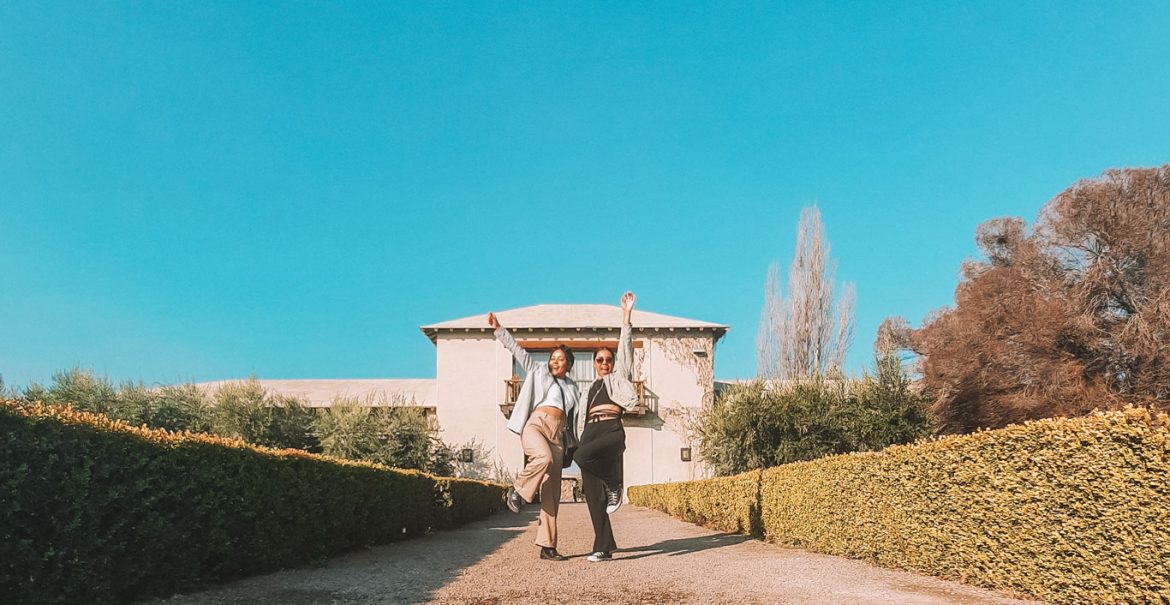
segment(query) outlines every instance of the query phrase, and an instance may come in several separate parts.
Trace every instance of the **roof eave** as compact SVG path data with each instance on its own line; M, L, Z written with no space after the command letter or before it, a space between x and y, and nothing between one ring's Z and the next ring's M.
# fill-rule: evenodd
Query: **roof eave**
M730 330L730 326L708 326L660 327L646 326L644 327L635 327L636 330L670 331L668 332L681 331L685 332L694 331L700 332L709 330L713 332L716 343ZM438 335L443 332L458 332L469 333L474 332L478 333L491 332L488 328L419 326L421 330L433 344L437 344ZM620 326L582 326L569 328L563 327L519 327L509 328L513 331L570 331L597 330L621 330Z

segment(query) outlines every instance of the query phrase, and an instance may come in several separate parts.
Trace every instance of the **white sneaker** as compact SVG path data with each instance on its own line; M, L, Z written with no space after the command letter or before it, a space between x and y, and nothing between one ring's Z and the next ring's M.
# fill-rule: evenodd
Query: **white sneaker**
M606 511L607 514L612 514L618 510L622 503L622 492L620 489L614 490L608 490L607 488L606 493L607 504Z
M587 557L587 561L592 562L600 562L612 560L612 554L607 552L595 552Z

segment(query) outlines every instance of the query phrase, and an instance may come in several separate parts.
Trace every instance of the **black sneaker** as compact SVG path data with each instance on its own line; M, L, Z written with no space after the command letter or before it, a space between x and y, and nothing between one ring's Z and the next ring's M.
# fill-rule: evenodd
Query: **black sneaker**
M509 510L514 513L519 513L521 508L526 502L517 492L514 487L510 487L505 497L505 502Z
M542 547L540 551L540 559L544 560L561 561L567 560L567 558L559 553L555 548L547 547Z
M606 489L606 499L607 503L606 512L608 514L612 514L618 510L622 503L622 490L619 485L616 489Z
M600 562L612 560L612 554L608 552L599 551L593 553L587 557L587 561L592 562Z

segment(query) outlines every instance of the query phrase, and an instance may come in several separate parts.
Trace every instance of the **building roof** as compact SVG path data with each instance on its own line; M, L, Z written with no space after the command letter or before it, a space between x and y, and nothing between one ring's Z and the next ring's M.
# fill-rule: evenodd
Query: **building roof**
M437 402L435 383L435 379L290 379L286 380L261 380L257 381L265 391L302 398L312 407L328 407L336 396L356 398L363 403L368 402L373 405L385 405L392 401L394 394L401 394L405 399L404 403L411 403L422 406L434 406ZM240 382L239 380L225 380L199 383L195 386L211 391L227 383Z
M620 328L622 314L620 307L614 305L594 304L543 304L496 312L497 317L502 325L510 329L599 329L616 330ZM717 339L729 330L729 326L720 324L666 315L635 309L632 315L632 326L636 329L650 330L659 329L713 330ZM453 320L421 326L421 330L434 342L441 331L489 331L486 313Z

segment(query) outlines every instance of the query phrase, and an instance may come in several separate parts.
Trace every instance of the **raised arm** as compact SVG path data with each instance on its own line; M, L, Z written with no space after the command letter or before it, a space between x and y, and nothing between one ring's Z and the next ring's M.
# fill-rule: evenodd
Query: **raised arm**
M501 326L494 313L488 312L488 324L492 328L496 339L508 349L527 373L531 372L539 364L533 360L523 348L516 342L507 329Z
M621 303L623 318L616 355L614 370L618 375L623 377L627 380L633 380L633 351L631 319L636 297L631 291L627 291L621 298Z

